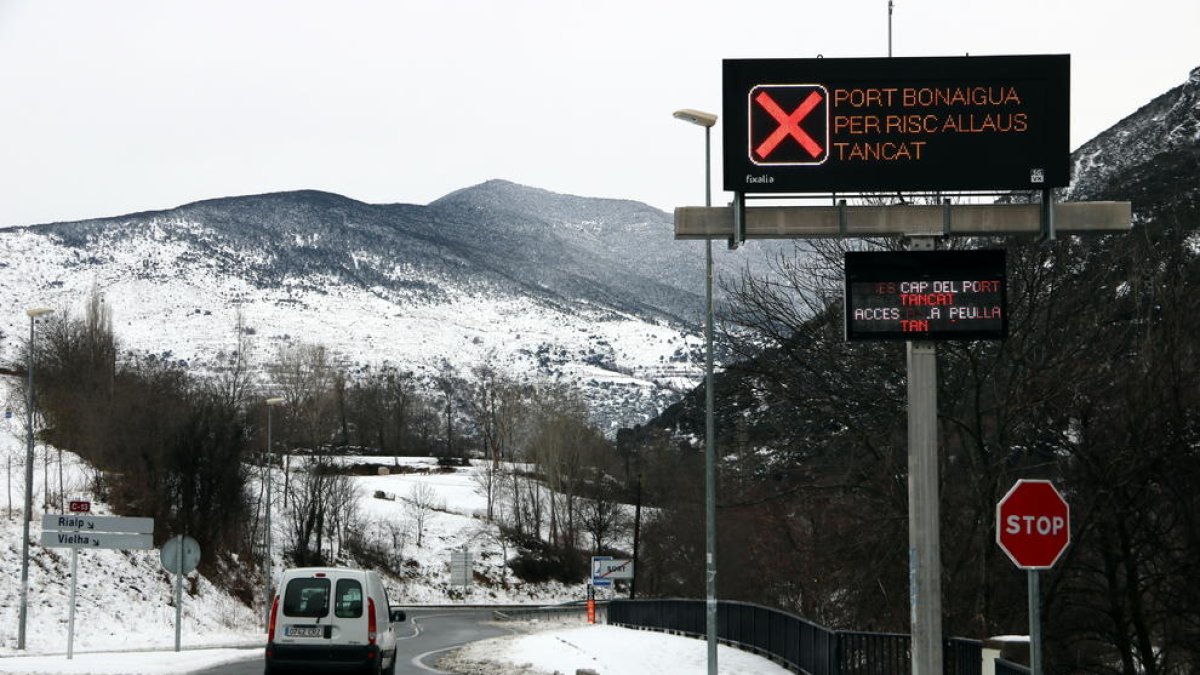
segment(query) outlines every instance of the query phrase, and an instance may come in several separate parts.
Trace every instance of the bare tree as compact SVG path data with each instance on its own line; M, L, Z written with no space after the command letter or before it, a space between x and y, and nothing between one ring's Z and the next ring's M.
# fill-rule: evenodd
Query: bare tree
M468 413L477 426L485 457L489 464L474 476L481 494L485 497L488 522L495 520L495 503L498 497L501 477L500 464L503 459L511 459L516 441L517 429L529 417L529 409L522 394L522 388L515 382L499 373L490 366L481 366L474 371L474 378L466 403Z
M219 362L212 380L212 387L224 404L233 407L240 408L245 406L251 394L251 390L254 384L250 353L253 347L251 332L247 328L243 314L240 308L236 312L234 328L234 344L231 351L218 353L217 358Z
M438 500L436 491L426 483L418 482L413 485L406 500L406 509L415 531L416 537L416 544L418 548L422 547L425 528L436 509L444 508L444 504Z
M334 425L332 414L334 410L333 386L334 371L324 346L303 343L295 346L286 346L280 349L275 363L268 367L272 381L287 403L280 407L279 436L284 446L284 489L285 507L294 492L289 489L291 477L291 448L304 447L316 453L332 437Z
M291 488L290 507L285 510L290 517L289 524L293 538L292 555L298 565L319 564L327 561L325 542L328 532L337 533L338 504L342 506L342 518L353 518L351 503L356 500L352 483L347 475L338 473L328 457L318 455L308 459Z
M580 518L583 530L589 535L594 553L600 556L607 545L611 545L614 539L626 533L629 527L629 515L625 505L617 500L622 488L612 480L604 478L589 498L583 500L580 512Z

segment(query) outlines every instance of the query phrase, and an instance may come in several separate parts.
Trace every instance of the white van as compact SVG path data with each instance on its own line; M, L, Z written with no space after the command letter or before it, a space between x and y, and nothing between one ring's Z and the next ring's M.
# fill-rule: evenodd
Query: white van
M392 623L405 621L405 612L391 609L386 592L378 574L373 571L335 567L289 568L281 577L268 622L268 641L265 654L267 675L300 670L327 672L349 672L391 675L395 671L396 638Z

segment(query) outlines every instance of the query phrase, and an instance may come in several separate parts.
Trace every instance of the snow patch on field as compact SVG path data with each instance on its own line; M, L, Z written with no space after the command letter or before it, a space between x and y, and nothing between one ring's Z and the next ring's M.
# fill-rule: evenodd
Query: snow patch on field
M469 675L549 675L553 673L573 673L580 669L591 669L603 675L661 675L665 673L700 673L706 670L707 644L702 640L648 631L641 631L605 625L593 625L575 628L561 628L476 642L466 646L439 661L438 669ZM722 675L785 675L790 671L762 657L722 645L718 649L718 661Z

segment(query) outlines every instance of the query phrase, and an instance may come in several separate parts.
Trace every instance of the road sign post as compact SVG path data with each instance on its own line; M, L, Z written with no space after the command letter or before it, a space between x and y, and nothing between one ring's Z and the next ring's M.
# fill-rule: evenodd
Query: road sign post
M200 561L201 554L200 547L197 541L189 536L181 535L176 535L164 543L160 549L160 560L164 568L169 572L175 575L175 652L181 651L181 623L182 577L195 569Z
M1017 567L1028 570L1028 601L1030 632L1030 662L1032 675L1041 675L1040 570L1053 567L1070 543L1069 505L1050 481L1022 479L1018 481L997 504L997 543Z
M78 551L78 547L71 547L71 582L69 602L68 637L67 658L73 660L73 638L74 632L76 603Z
M69 599L67 658L73 660L73 643L77 580L78 551L82 548L131 549L148 549L153 547L153 518L97 516L89 516L91 504L87 501L77 500L69 503L70 514L43 514L41 544L47 547L71 548L71 581Z

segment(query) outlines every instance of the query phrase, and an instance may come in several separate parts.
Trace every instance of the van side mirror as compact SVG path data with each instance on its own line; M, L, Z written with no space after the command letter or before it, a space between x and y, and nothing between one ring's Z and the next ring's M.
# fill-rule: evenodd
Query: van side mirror
M390 612L390 619L392 623L397 623L406 621L406 615L405 611L396 609L392 609Z

